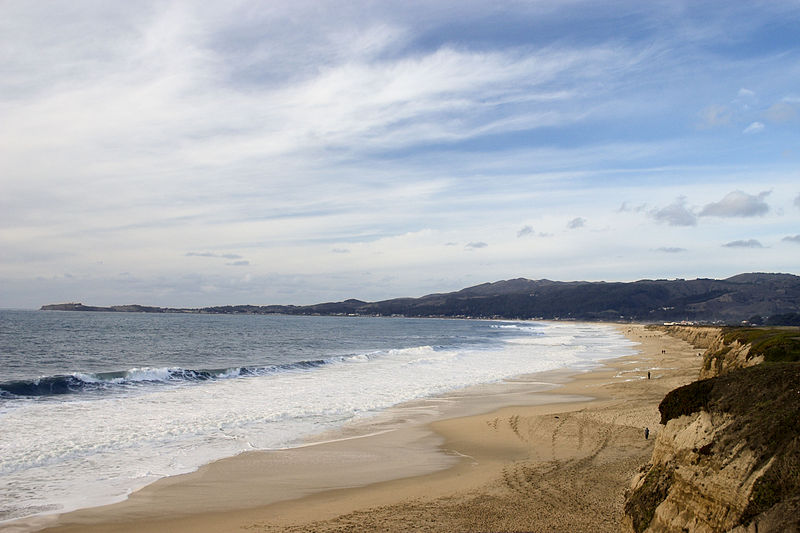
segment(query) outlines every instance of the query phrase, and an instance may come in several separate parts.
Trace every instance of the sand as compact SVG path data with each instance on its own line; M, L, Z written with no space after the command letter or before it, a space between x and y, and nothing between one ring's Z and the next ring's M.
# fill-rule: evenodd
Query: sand
M658 404L669 390L696 379L701 362L698 351L683 341L634 325L623 325L619 331L640 344L640 354L609 360L603 367L584 373L555 372L526 376L507 384L477 387L456 394L399 407L378 418L321 438L327 442L289 450L250 453L212 463L193 473L160 480L117 504L5 524L4 531L101 532L169 532L518 531L620 531L624 493L634 473L648 461L659 426Z

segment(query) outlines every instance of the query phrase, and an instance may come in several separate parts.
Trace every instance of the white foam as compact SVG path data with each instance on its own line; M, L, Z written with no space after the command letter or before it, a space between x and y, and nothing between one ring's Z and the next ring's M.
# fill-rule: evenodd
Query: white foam
M134 382L139 381L168 381L173 373L181 370L178 368L156 368L144 367L142 368L134 368L127 371L124 378L125 380Z

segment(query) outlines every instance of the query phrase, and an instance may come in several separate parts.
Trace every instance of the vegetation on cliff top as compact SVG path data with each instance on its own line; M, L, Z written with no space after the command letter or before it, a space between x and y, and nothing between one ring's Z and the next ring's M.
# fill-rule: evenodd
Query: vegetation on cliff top
M717 375L737 366L748 366L757 362L751 360L761 356L764 362L800 362L800 328L794 327L732 327L722 329L721 344L714 350L708 349L704 355L703 369L707 372L714 368ZM748 363L741 360L737 361L737 353L732 356L727 355L736 347L747 347L745 359Z
M748 357L764 356L765 362L800 361L800 330L796 328L730 328L723 331L723 338L726 345L737 341L741 344L752 344Z

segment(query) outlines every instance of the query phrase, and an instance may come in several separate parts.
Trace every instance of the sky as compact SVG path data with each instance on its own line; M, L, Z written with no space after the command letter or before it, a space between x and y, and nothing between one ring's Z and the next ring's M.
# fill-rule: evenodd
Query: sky
M449 291L501 279L608 280L723 278L749 271L800 273L800 1L703 1L348 1L60 1L0 0L0 308L33 308L55 302L193 307L232 304L306 304L355 298L371 301Z

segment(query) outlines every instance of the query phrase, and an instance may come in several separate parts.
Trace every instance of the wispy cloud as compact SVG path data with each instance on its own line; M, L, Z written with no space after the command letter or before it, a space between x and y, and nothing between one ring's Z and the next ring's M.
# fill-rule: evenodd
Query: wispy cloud
M795 121L798 116L798 109L797 105L786 101L782 101L774 104L767 109L764 114L765 118L771 122L778 123L789 123Z
M241 259L242 256L235 254L220 254L208 252L187 252L184 256L191 257L203 257L212 258L235 259Z
M528 225L526 225L517 232L517 238L519 238L531 235L535 232L534 231L532 227Z
M670 254L686 252L687 250L688 249L677 247L661 247L657 249L657 251Z
M469 242L465 247L469 250L481 249L489 247L487 246L489 245L485 242L479 241L475 242Z
M634 212L639 213L645 211L647 207L646 204L639 204L635 206L630 206L628 201L624 201L616 211L620 213L627 212Z
M737 240L729 242L723 245L723 247L736 248L762 248L763 246L758 240L754 239L747 240Z
M698 127L702 129L708 129L723 126L727 126L733 123L733 114L731 110L724 106L716 105L712 105L703 109L699 114L699 120Z
M765 125L761 122L756 121L749 124L741 133L748 134L754 134L762 132L765 128Z
M530 226L525 226L517 232L517 238L532 237L537 237L541 238L552 237L554 234L547 232L537 232Z
M799 234L791 236L787 236L782 239L782 241L796 243L800 244L800 234Z
M576 229L584 227L587 221L585 218L580 217L576 217L571 220L567 223L567 228L570 229Z

